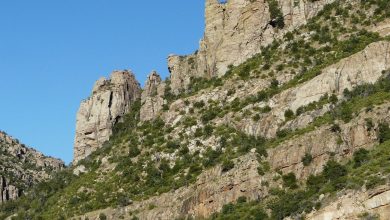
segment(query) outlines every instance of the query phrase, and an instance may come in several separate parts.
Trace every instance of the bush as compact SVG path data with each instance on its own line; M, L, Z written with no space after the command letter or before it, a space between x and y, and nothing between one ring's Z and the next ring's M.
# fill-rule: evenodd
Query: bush
M247 202L247 198L244 196L242 196L238 198L237 201L238 204L242 203L246 203Z
M360 149L354 153L353 158L354 164L354 168L360 167L361 166L369 161L369 151L365 150L367 149L361 148L363 149Z
M304 166L306 166L310 165L311 161L312 163L313 158L311 154L307 153L306 153L302 159L302 162Z
M198 102L195 102L193 105L194 107L199 109L204 107L205 105L204 101L202 100Z
M141 153L137 146L131 146L129 150L129 156L132 158L137 156Z
M290 109L289 109L285 111L284 115L287 121L288 120L289 120L293 118L294 116L294 112Z
M253 121L257 121L256 122L260 120L260 115L258 114L256 114L252 117Z
M261 113L267 113L271 111L272 110L270 106L266 105L268 106L266 106L261 109Z
M344 102L340 107L338 110L338 117L342 119L344 122L348 122L352 119L353 115L353 111L352 111L351 107Z
M99 220L107 220L107 216L103 213L100 213L99 216Z
M222 210L222 214L229 214L234 212L234 208L235 210L234 204L230 203L223 205Z
M283 14L282 12L277 1L275 0L267 0L267 1L269 5L269 9L271 20L270 24L274 27L281 29L285 26Z
M378 138L380 143L384 143L385 141L390 140L390 131L389 124L387 123L380 123L379 126L379 131Z
M326 179L332 181L340 178L347 175L347 170L344 166L333 160L329 160L331 161L328 161L324 168L323 174Z
M202 122L205 124L217 117L217 116L220 111L220 109L209 108L209 109L205 111L205 112L201 117Z
M213 149L209 147L206 151L203 156L204 156L203 162L202 162L204 167L210 167L215 165L218 161L218 159L221 154L221 152L216 150L211 150Z
M316 192L318 192L321 188L326 182L326 180L324 176L323 175L313 176L315 175L310 175L306 181L306 186L307 184L308 188Z
M336 104L338 101L338 99L336 95L334 94L333 94L329 97L329 101L333 104Z
M283 182L283 186L286 187L291 188L289 189L294 189L298 188L297 181L296 177L294 173L289 173L287 174L282 176Z
M335 133L337 133L341 132L341 128L340 127L338 124L333 124L331 127L331 131Z
M274 89L278 88L279 85L279 81L275 79L272 79L271 81L270 88L272 89Z
M232 169L233 167L234 169L234 164L231 160L225 159L222 164L222 172L226 172Z
M371 131L372 129L373 127L374 129L374 123L372 119L370 118L366 118L365 121L367 123L365 123L367 130L367 131Z
M277 138L285 138L291 131L287 129L281 129L283 130L278 130L276 133Z

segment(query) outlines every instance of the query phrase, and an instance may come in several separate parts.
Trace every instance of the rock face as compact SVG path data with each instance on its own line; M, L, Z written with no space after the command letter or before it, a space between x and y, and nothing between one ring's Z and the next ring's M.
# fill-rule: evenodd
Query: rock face
M23 192L35 183L49 178L52 172L58 171L65 167L64 162L58 159L47 157L33 149L27 147L23 144L19 143L19 141L11 137L4 132L0 132L0 204L10 200L14 200L21 196Z
M110 79L101 78L95 83L91 97L81 103L77 116L75 144L74 149L74 164L86 157L101 146L104 142L108 140L112 133L112 128L121 118L125 114L130 110L130 107L133 102L140 98L141 90L140 86L132 72L126 71L116 71L111 74Z
M349 219L390 219L390 188L387 186L382 186L376 189L363 192L351 191L342 196L335 202L327 206L316 212L311 213L307 215L307 219L314 220ZM366 217L362 218L362 213L366 213Z
M162 108L164 104L164 100L163 98L164 94L165 84L161 79L157 72L153 71L148 77L145 86L144 90L142 93L141 98L141 102L142 106L140 112L140 117L141 121L146 121L155 118Z
M247 134L259 135L269 137L274 137L279 128L279 124L284 121L284 112L288 109L295 111L300 107L319 100L325 94L329 95L333 93L341 97L345 88L350 90L354 87L367 83L375 83L382 75L382 71L386 70L390 68L390 64L388 60L390 56L390 43L386 41L379 41L369 45L362 51L338 62L322 70L322 74L296 87L286 90L272 98L267 104L272 107L272 111L257 122L250 122L241 124ZM304 127L313 120L305 120L299 118L295 121L299 121L300 127Z
M128 213L137 213L138 219L172 219L189 216L208 217L212 214L221 210L224 204L236 201L240 196L244 196L251 200L262 200L267 198L269 186L277 187L280 183L274 181L278 174L271 172L261 176L258 172L259 163L255 154L249 153L235 160L235 165L233 169L225 173L221 171L221 167L216 167L208 170L201 174L195 183L177 190L159 195L143 201L138 201L129 206L122 208L111 208L86 214L81 219L96 219L102 211L111 219L117 219L121 216L127 217ZM379 122L390 122L390 103L386 103L376 107L372 112L362 111L358 116L348 123L341 125L340 132L332 132L328 125L320 127L306 134L283 142L276 147L267 150L267 161L272 171L280 171L284 174L293 172L299 180L304 180L311 174L318 174L323 170L323 166L331 159L340 160L351 158L354 152L362 148L371 149L378 143L377 134ZM309 219L341 219L353 219L350 215L356 216L364 211L374 211L387 219L390 213L381 207L390 208L390 200L389 193L378 193L374 196L363 193L356 198L349 196L345 203L345 211L338 209L336 204L343 203L344 197L323 210L310 215ZM307 167L301 162L306 152L313 156L313 160ZM365 118L372 118L374 126L371 130L367 129ZM359 210L359 212L350 211L347 206L353 202L353 210ZM328 213L333 218L325 218L322 213ZM154 207L151 211L150 206ZM80 216L73 219L78 219Z
M121 215L127 217L124 219L131 219L131 216L126 216L130 213L138 213L137 216L140 219L157 219L166 220L189 216L207 217L217 210L221 209L223 205L232 201L236 201L239 197L244 196L251 200L261 199L264 195L263 189L265 188L261 183L265 181L265 177L261 177L257 171L258 163L255 154L251 154L238 158L235 162L235 168L227 172L222 172L222 167L216 167L207 171L200 176L195 184L178 189L174 191L157 196L141 202L136 202L132 205L119 209L110 208L103 211L109 219L119 219ZM83 216L76 217L72 219L98 219L99 214L103 212L101 211L89 213ZM147 207L154 206L152 210Z
M168 64L171 75L171 86L174 94L186 89L189 84L192 77L211 77L224 75L228 69L228 65L236 65L240 64L257 53L261 52L261 47L270 44L276 38L281 37L284 33L304 24L312 17L316 15L326 4L334 2L331 0L305 1L288 0L278 1L280 9L284 17L285 26L282 30L272 26L268 3L264 0L230 0L225 3L220 3L219 0L207 0L206 5L205 16L206 20L204 37L200 42L199 50L194 54L187 56L182 56L170 55L168 59Z

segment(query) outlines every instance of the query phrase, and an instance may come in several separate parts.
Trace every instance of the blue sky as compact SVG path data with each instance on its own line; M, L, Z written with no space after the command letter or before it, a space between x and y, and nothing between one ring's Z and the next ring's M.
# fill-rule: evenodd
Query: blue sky
M17 138L22 142L48 155L60 158L69 163L72 159L76 112L82 99L88 97L95 81L102 76L108 76L112 70L129 69L134 71L138 80L143 84L147 75L154 68L165 78L168 74L166 60L169 53L182 54L193 53L198 47L198 43L203 34L204 22L204 0L171 0L167 1L153 0L147 1L115 0L5 0L0 2L0 129Z

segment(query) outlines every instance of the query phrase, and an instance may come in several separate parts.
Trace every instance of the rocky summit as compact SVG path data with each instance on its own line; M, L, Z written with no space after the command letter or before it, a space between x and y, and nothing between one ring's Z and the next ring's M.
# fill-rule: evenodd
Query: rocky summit
M307 219L322 220L345 219L390 219L390 0L231 0L225 1L205 0L205 32L197 52L185 56L169 55L167 62L170 76L164 81L156 71L151 71L142 89L131 71L114 71L108 79L103 78L97 81L89 98L83 101L77 114L74 160L70 167L61 170L62 164L51 158L44 163L36 161L44 169L28 177L25 169L19 168L19 162L9 163L17 178L3 177L0 182L2 189L2 198L17 200L0 205L0 217L11 219L143 219L147 220L194 219ZM14 180L23 179L25 185L36 180L41 182L31 187L24 187L22 194ZM16 161L35 161L26 158L27 152L12 151ZM48 167L57 171L55 176L43 171ZM21 147L14 140L7 144Z
M112 129L113 125L119 122L122 116L128 112L132 103L136 100L140 98L141 93L141 89L132 72L126 71L114 71L111 75L110 79L101 78L94 85L91 97L81 103L77 116L75 144L74 149L74 161L75 163L89 155L99 147L106 141L107 141L112 133Z

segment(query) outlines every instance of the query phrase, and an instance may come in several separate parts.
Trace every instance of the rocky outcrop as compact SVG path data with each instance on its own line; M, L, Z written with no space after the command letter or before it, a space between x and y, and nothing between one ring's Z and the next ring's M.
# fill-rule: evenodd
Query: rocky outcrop
M374 111L369 112L363 111L349 123L340 125L340 132L334 131L328 126L318 128L301 136L289 140L272 149L268 150L268 158L267 158L273 170L279 170L285 173L293 172L300 179L304 179L311 174L317 174L321 172L323 167L327 162L331 158L338 160L352 157L353 153L360 148L365 148L370 149L378 143L377 136L377 127L369 128L367 126L366 119L369 118L377 125L381 122L390 122L389 110L390 102L377 107ZM313 158L312 163L307 166L303 166L302 159L306 154L310 154Z
M203 39L200 42L199 50L194 54L187 56L182 56L170 55L168 59L168 64L171 75L171 86L174 94L186 89L192 77L208 77L225 75L229 65L236 65L240 64L255 54L260 52L262 46L268 45L276 38L280 37L285 33L307 23L308 19L314 16L327 4L333 2L333 0L306 1L298 0L279 1L279 6L284 18L285 25L283 29L273 27L268 2L263 0L230 0L225 3L220 3L219 0L207 0L205 14L205 31Z
M307 105L312 102L317 101L326 94L330 95L335 94L339 97L343 96L343 92L346 88L350 90L358 85L376 82L383 75L383 71L390 68L390 42L386 41L380 41L369 45L362 51L342 60L337 63L323 69L321 74L313 79L291 89L286 90L275 96L267 103L273 110L257 122L250 121L237 125L242 127L245 132L252 135L258 135L268 137L274 137L277 131L283 123L285 119L284 114L286 110L290 109L295 112L299 107ZM289 122L284 128L291 128L295 129L304 127L313 120L314 116L304 120L300 117L294 122L299 121L299 123ZM296 127L293 125L299 125Z
M137 82L133 73L129 71L116 71L111 74L110 79L101 78L95 83L91 97L81 103L77 116L75 144L74 149L74 164L86 157L101 146L106 141L111 137L113 126L120 120L123 115L129 112L131 104L135 101L140 98L141 90L139 83Z
M158 113L162 110L164 103L164 98L163 100L165 86L165 82L162 82L161 78L156 71L153 71L148 77L143 91L141 97L141 104L142 104L140 112L140 117L141 121L145 121L150 120L156 117Z
M362 192L363 191L350 191L339 197L337 200L315 212L309 214L305 217L310 220L354 219L390 219L390 188L387 186L382 186L376 189Z
M15 139L3 132L0 132L0 204L10 200L14 200L21 196L25 190L26 190L34 184L50 177L52 173L63 169L65 166L63 161L50 157L45 156L41 153L20 143L17 139Z

